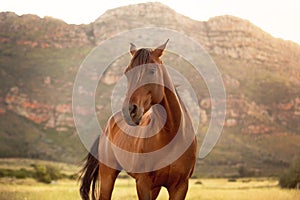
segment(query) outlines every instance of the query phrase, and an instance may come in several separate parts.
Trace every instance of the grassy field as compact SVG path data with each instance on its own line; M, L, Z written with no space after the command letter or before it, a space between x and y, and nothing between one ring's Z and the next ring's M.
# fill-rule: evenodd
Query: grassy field
M235 182L230 182L226 179L201 179L201 184L195 183L200 180L191 180L188 194L186 199L195 200L235 200L251 200L255 199L270 200L300 200L300 190L285 190L278 188L276 180L268 179L239 179ZM65 180L61 180L56 183L50 184L51 185L39 183L32 179L24 179L2 178L0 180L0 199L3 200L60 200L73 200L80 199L78 191L78 183L75 181ZM113 199L119 199L126 200L137 199L134 182L132 179L118 179L113 194ZM168 198L166 189L162 189L158 199L162 200Z
M287 190L279 188L277 179L265 178L244 178L242 179L237 179L233 182L226 179L191 179L188 194L186 199L191 200L243 200L257 199L268 200L300 200L300 190ZM19 179L11 177L2 177L0 180L0 200L79 200L80 198L78 190L79 186L78 182L70 179L61 179L51 184L47 184L38 182L34 179L30 178L23 179ZM52 165L57 167L65 174L73 174L79 171L79 165L74 165L54 162L29 159L12 158L2 159L0 161L0 169L7 169L16 170L21 168L29 170L33 170L31 166L35 164L46 165ZM113 194L113 199L116 200L120 199L127 200L137 199L134 180L130 178L126 179L117 179L117 180ZM168 195L166 189L162 188L158 199L161 200L168 199Z

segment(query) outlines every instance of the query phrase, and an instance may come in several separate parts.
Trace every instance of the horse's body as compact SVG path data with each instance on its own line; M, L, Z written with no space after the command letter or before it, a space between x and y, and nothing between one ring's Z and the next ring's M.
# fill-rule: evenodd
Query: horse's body
M134 45L131 46L131 53L133 57L125 72L128 80L128 89L126 98L124 102L122 111L115 114L110 118L104 132L94 146L98 152L98 160L89 154L83 169L82 182L80 190L82 199L89 199L90 187L92 183L92 196L95 200L97 193L95 183L100 177L100 190L98 193L98 199L111 199L111 196L115 181L121 169L125 169L136 181L136 186L139 199L149 200L154 199L158 196L161 187L166 187L169 193L170 199L184 199L188 189L188 180L192 174L196 158L196 140L191 120L187 111L177 94L173 84L166 69L159 58L162 54L167 43L154 50L144 49L136 50ZM145 162L138 157L132 156L129 154L145 154L158 151L173 141L176 137L177 145L170 145L168 152L182 151L176 159L169 163L160 167L162 162L168 161L168 154L160 156L162 161L155 159ZM146 79L148 83L140 85L139 81L141 78ZM166 109L163 114L160 108L153 106L157 104ZM149 130L157 130L155 134L149 136ZM182 149L181 143L188 143L187 147ZM118 148L130 153L126 154L118 150Z

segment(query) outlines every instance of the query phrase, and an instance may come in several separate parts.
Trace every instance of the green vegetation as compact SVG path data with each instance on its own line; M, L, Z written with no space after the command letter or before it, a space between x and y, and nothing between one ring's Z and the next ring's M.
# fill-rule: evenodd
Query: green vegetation
M33 178L40 182L47 183L51 183L52 181L56 181L60 179L65 178L73 177L73 175L67 176L66 174L62 174L59 168L53 165L46 165L36 164L38 165L33 165L33 170L28 170L23 168L14 170L12 169L0 169L0 177L10 177L19 179L32 178Z
M51 104L55 104L61 101L64 102L71 97L72 88L66 86L69 82L73 82L77 71L81 63L85 57L92 48L91 46L87 46L78 48L65 48L61 49L57 48L31 48L26 46L10 44L1 44L0 49L0 68L5 74L4 76L0 74L1 80L0 90L6 91L12 87L16 86L22 86L22 91L30 95L34 99L38 100L43 103ZM45 77L51 77L51 83L53 87L49 87L43 83Z
M34 167L35 173L35 177L39 182L50 183L52 182L50 181L57 181L57 180L62 178L63 176L58 168L54 166L48 165L35 165Z
M239 81L240 87L235 89L230 87L225 88L229 94L245 94L248 98L254 102L259 105L264 105L268 106L275 103L283 103L291 100L299 95L300 89L296 82L291 79L291 75L289 70L282 70L284 69L274 67L270 67L266 65L260 64L252 64L246 61L242 60L235 60L223 57L217 56L213 56L222 74L227 75Z
M51 183L52 181L56 181L60 179L72 179L72 180L77 178L77 171L75 167L71 165L60 163L26 159L0 159L0 178L6 177L15 178L19 179L32 178L40 182L47 183Z
M195 184L199 180L195 179L190 181L189 190L186 199L189 200L197 200L201 199L212 200L220 199L225 200L239 199L246 200L258 199L269 200L295 200L300 198L300 190L285 190L278 188L276 180L268 179L239 179L235 182L229 182L225 179L201 179L202 184ZM36 182L31 179L22 180L6 179L1 178L0 181L0 199L3 200L28 199L33 200L51 200L80 199L78 188L80 187L75 181L65 180L58 181L56 184L44 184ZM114 191L113 192L113 200L119 199L128 200L137 199L137 196L135 187L135 183L133 179L117 179ZM168 195L166 189L162 188L162 189L157 200L162 200L167 199Z
M239 177L253 177L255 174L256 173L252 170L247 169L247 167L242 165L242 167L241 165L238 169Z
M35 173L33 171L22 168L18 170L6 169L0 169L0 177L14 177L18 179L22 179L32 177L34 177Z
M0 174L4 173L14 173L6 177L0 176L0 200L7 200L23 199L34 200L51 200L80 199L79 192L79 185L77 181L70 178L79 172L79 167L75 165L45 161L28 159L18 159L0 159ZM219 199L226 200L237 199L250 200L255 199L274 200L294 200L300 198L300 190L289 190L281 189L278 185L278 181L273 178L246 178L224 179L202 179L191 179L186 200L196 200L201 199L212 200ZM135 181L122 172L117 180L113 194L113 199L121 199L128 200L137 199L135 185ZM33 178L15 177L20 172L26 173L26 177L35 177L37 172L51 176L58 180L49 185L44 182L39 182ZM158 198L160 200L167 199L168 195L166 189L163 187Z
M300 158L295 157L292 162L289 168L282 174L280 178L279 183L282 188L295 188L299 189L300 187Z
M37 125L30 121L14 113L9 111L4 115L0 115L0 153L1 157L21 157L39 159L44 159L56 161L60 161L72 163L77 163L81 161L86 154L86 150L82 145L80 140L77 136L73 129L67 132L60 133L52 129L44 130L42 126Z

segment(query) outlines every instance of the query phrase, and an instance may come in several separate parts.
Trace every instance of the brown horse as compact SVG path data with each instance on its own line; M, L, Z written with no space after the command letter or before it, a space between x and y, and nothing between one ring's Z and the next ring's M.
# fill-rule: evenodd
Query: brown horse
M114 115L109 120L103 133L95 143L91 150L96 152L96 159L90 152L86 158L85 165L82 170L80 192L82 199L90 199L90 189L92 184L92 189L91 193L92 199L111 199L115 181L121 170L124 170L136 180L136 186L138 198L144 200L149 200L156 199L160 191L161 187L165 187L168 191L170 199L180 200L185 198L188 188L188 180L192 175L196 159L196 139L190 116L178 95L167 70L160 59L168 41L154 50L148 48L136 49L135 45L131 44L130 52L133 57L125 71L128 83L128 88L123 105L122 110ZM96 183L99 179L100 184L99 188Z

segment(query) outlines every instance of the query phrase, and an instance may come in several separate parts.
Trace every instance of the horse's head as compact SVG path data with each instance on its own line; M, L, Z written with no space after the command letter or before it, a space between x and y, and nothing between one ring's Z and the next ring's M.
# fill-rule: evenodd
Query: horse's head
M128 66L125 71L125 76L126 74L128 84L128 88L122 110L123 116L126 122L130 125L134 126L139 125L143 115L150 109L153 104L158 104L162 101L164 94L164 72L165 68L160 58L162 55L168 41L167 42L153 50L152 49L144 48L137 50L135 45L131 43L130 51L132 58Z

